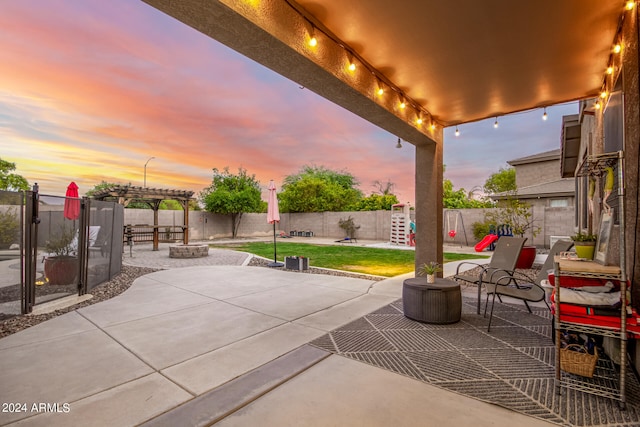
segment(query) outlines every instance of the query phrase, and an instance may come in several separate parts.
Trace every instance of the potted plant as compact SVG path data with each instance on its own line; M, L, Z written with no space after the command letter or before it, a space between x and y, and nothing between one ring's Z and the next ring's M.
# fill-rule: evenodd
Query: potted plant
M597 235L586 233L579 231L574 235L570 237L574 242L576 253L579 258L588 259L590 260L593 259L594 252L597 239Z
M45 249L48 254L45 258L44 263L44 272L49 284L54 285L67 285L72 284L75 280L79 270L79 262L76 255L77 247L77 241L74 229L63 226L58 234L52 235L45 245Z
M442 271L442 266L438 263L434 261L430 261L432 262L422 264L418 270L418 275L421 276L425 275L427 283L435 283L435 277L436 273Z

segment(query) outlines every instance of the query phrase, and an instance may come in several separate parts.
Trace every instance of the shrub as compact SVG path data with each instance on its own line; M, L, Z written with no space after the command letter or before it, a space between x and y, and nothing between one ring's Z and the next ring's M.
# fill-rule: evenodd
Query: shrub
M18 243L19 229L20 225L18 215L15 208L10 208L4 212L0 212L0 247L8 247L14 243Z
M482 222L474 222L472 225L472 229L475 240L478 241L482 240L486 235L490 234L490 226L493 224L489 221L486 221Z

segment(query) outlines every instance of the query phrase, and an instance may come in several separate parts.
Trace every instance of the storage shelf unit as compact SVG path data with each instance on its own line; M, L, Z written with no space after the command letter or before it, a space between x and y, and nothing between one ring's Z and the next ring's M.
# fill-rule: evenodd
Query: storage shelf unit
M600 155L588 156L585 162L579 167L577 176L603 176L605 168L617 165L617 190L619 215L620 249L620 266L605 266L592 261L584 261L564 260L557 256L554 261L556 298L555 311L556 340L555 363L555 380L557 392L560 393L562 387L569 388L617 400L623 409L625 405L625 379L627 367L627 283L625 259L624 188L622 179L623 163L622 151ZM582 278L597 278L601 279L619 281L621 298L620 322L619 327L609 327L588 325L573 321L561 321L560 296L561 279L568 276ZM612 361L599 359L593 378L582 377L562 372L560 366L561 329L568 329L577 332L619 339L620 355L621 362L618 371Z

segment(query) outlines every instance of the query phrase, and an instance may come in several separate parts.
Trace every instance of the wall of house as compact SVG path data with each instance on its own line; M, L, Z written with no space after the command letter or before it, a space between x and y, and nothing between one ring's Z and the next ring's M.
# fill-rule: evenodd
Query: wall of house
M518 188L520 188L547 182L555 181L560 179L560 166L559 159L553 160L520 165L515 166L516 170L516 184Z

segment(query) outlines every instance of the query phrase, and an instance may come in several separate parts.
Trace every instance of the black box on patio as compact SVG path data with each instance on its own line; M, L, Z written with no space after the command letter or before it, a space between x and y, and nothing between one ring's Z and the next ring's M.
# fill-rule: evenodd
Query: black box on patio
M291 256L287 256L285 259L285 269L296 270L301 271L309 269L309 259L305 257Z

